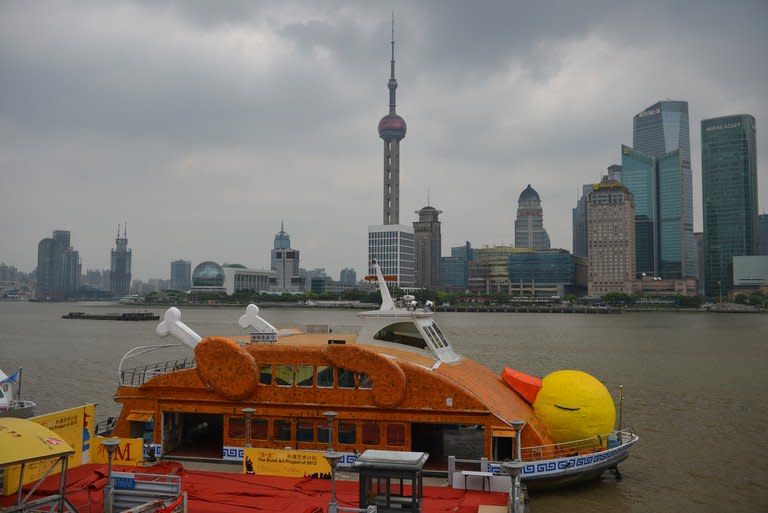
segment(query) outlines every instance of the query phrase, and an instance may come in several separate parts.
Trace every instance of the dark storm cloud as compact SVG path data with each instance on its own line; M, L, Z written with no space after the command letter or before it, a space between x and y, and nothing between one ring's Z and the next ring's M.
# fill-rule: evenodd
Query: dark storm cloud
M407 223L430 191L433 203L444 211L443 246L469 239L476 245L512 241L515 204L520 191L530 182L542 195L546 225L555 246L570 248L570 211L581 184L596 180L606 166L619 160L620 143L631 144L631 117L662 98L686 99L690 102L693 155L697 156L700 119L740 111L758 117L758 135L768 110L764 84L768 82L766 2L486 2L451 1L374 3L249 1L127 1L7 2L0 4L0 241L0 259L29 271L34 267L37 242L55 228L70 228L86 267L106 267L116 223L128 219L136 274L141 278L167 276L168 261L178 258L218 260L263 267L280 220L285 218L295 246L302 249L303 267L364 266L366 225L380 222L381 148L375 124L386 111L391 7L397 15L398 108L410 127L403 146L401 208ZM701 230L698 156L694 158L696 225ZM768 184L763 170L760 182L761 206L765 209ZM765 169L765 147L759 147L759 169Z

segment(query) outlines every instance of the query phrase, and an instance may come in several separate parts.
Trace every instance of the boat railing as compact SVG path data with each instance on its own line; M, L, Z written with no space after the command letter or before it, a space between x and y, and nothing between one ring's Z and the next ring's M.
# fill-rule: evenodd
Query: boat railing
M188 357L151 363L131 368L126 368L126 364L127 360L152 352L163 349L185 347L177 343L175 344L167 344L148 346L139 346L128 351L121 359L118 368L118 382L120 386L128 386L137 387L157 376L178 370L193 368L196 366L194 357Z
M122 370L120 374L120 385L137 387L157 376L178 370L194 368L196 363L194 358L183 358L161 362L157 362L143 366Z
M523 447L521 450L522 461L536 461L571 456L588 454L612 448L629 442L636 436L631 428L628 428L603 435L599 435L584 439L554 444L537 446Z

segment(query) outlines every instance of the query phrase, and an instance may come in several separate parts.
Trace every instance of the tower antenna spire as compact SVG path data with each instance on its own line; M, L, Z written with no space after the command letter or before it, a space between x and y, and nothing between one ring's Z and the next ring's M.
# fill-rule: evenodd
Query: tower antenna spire
M395 18L394 9L392 10L391 31L391 78L394 79L395 77L395 54L394 50L395 46Z

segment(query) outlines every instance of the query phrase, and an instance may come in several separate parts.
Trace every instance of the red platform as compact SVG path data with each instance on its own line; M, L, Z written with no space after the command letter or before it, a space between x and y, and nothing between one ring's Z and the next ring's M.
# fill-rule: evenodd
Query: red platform
M187 470L181 464L168 462L148 467L114 467L120 471L180 475L182 479L182 488L188 495L189 512L194 513L251 513L255 511L266 513L322 513L326 511L329 498L330 481L318 479L258 476L221 472ZM506 505L507 494L458 490L453 488L424 486L423 513L477 513L479 505ZM80 513L103 513L103 488L106 484L106 466L92 464L68 470L66 496ZM356 481L337 481L337 502L344 507L358 507L358 485ZM45 496L58 491L58 475L47 479L36 492L35 497ZM16 495L0 497L0 507L15 503Z

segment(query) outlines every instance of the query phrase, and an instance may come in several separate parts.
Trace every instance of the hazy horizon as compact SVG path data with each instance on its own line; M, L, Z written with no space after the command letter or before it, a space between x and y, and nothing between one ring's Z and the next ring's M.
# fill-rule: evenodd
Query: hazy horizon
M118 223L127 222L134 279L169 278L171 260L217 261L268 269L273 240L282 220L305 269L323 267L335 279L344 266L363 274L367 257L367 226L382 223L382 142L375 130L388 105L390 15L396 11L397 110L409 127L401 148L401 223L410 224L427 201L441 210L443 254L468 239L474 246L512 244L518 195L530 183L539 193L552 246L572 250L571 211L583 184L597 181L609 165L621 162L620 144L632 145L632 116L661 99L689 101L695 231L702 231L700 121L707 118L747 112L757 119L759 211L768 210L764 121L768 116L768 2L725 3L709 1L649 2L628 5L612 2L487 2L479 5L450 1L372 3L264 1L198 2L125 0L2 2L0 12L0 261L29 273L36 267L38 242L56 229L69 230L85 269L107 269Z

